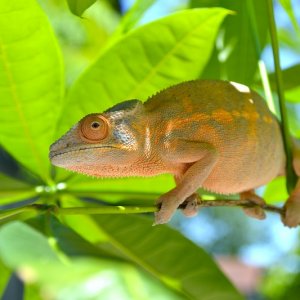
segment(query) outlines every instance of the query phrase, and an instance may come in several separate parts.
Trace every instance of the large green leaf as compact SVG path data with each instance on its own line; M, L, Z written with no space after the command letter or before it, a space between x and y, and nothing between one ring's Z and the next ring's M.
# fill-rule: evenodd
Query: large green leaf
M101 111L118 102L133 98L145 99L166 86L197 77L204 67L210 55L218 28L228 10L216 8L214 9L199 9L182 11L167 17L138 28L126 35L104 53L98 59L77 81L70 92L69 97L61 117L59 135L65 131L87 113Z
M0 144L25 166L46 180L49 175L48 147L52 140L56 122L60 109L62 94L62 64L58 48L47 18L35 0L22 1L18 0L0 1L0 112L0 122L6 126L0 126Z
M118 253L122 257L126 257L149 272L172 289L182 293L189 299L219 299L226 300L243 299L225 277L218 268L213 260L200 248L188 240L179 233L166 226L162 226L152 227L152 219L139 216L122 215L102 215L98 217L78 216L69 216L64 216L65 222L84 238L94 243L99 247L105 249L110 249L111 253ZM100 234L98 238L96 236L90 237L91 230L95 231L95 226L98 226ZM90 223L86 222L89 217Z
M50 245L49 241L45 236L23 223L15 222L4 226L0 230L0 258L2 258L6 265L17 271L24 281L37 283L41 290L52 295L56 299L74 300L75 299L111 299L138 300L142 299L149 300L153 298L153 294L160 294L162 299L182 299L173 292L166 289L162 284L136 268L124 262L91 258L70 259L66 257L59 258ZM93 288L88 288L88 286L93 286Z
M221 28L220 33L217 39L216 48L211 58L204 71L203 75L207 78L217 78L236 81L249 85L253 83L255 72L256 74L258 63L258 59L261 53L257 53L262 50L266 42L267 32L267 10L265 1L257 0L233 0L229 1L225 0L216 0L212 1L202 0L191 0L191 7L211 7L218 6L226 8L235 12L234 16L226 19Z
M44 236L27 225L23 223L19 222L12 222L9 224L5 225L0 228L0 255L4 263L8 266L12 268L19 268L25 266L29 266L33 264L42 264L47 262L52 263L59 263L60 261L57 255L51 247L47 240Z
M141 216L122 215L111 216L107 215L94 218L101 228L107 235L112 245L121 251L131 259L157 277L163 282L176 290L180 291L191 299L224 299L233 300L242 298L225 277L218 268L214 261L210 258L208 254L177 232L166 226L161 226L151 227L152 220Z

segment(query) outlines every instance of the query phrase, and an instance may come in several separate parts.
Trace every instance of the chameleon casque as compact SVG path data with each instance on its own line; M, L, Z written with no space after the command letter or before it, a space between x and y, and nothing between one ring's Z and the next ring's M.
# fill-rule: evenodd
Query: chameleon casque
M206 80L196 80L182 83L168 88L151 97L144 103L138 100L129 100L118 104L102 113L95 113L87 115L50 147L51 164L81 173L101 177L151 176L163 173L170 173L174 175L176 187L161 196L157 201L160 209L155 215L155 224L167 223L178 207L185 202L185 215L194 215L197 211L197 189L201 187L209 191L221 194L239 193L242 198L260 204L264 201L254 193L254 189L269 182L276 177L285 173L286 158L279 123L269 110L264 100L255 92L243 85L234 82ZM285 212L282 218L285 225L293 227L300 223L300 179L285 205ZM294 164L295 173L300 177L300 150L294 150ZM264 218L264 211L254 210L248 213L260 218Z

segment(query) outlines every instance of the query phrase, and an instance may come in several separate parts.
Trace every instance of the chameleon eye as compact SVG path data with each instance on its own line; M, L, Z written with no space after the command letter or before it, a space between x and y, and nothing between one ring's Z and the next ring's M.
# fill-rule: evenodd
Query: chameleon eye
M93 114L87 116L80 121L79 128L79 132L81 137L85 140L89 142L96 142L100 140L103 140L108 134L108 123L107 119L100 115Z

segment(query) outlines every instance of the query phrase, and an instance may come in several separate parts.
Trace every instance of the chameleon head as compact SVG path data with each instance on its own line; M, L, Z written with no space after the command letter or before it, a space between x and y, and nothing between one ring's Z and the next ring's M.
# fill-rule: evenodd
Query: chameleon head
M102 114L96 113L87 115L76 124L64 135L50 147L50 159L53 165L61 167L78 172L103 177L122 176L124 171L128 169L138 157L138 144L137 140L138 133L135 128L134 124L139 115L137 112L137 106L142 107L142 103L137 100L131 100L123 103L113 107Z

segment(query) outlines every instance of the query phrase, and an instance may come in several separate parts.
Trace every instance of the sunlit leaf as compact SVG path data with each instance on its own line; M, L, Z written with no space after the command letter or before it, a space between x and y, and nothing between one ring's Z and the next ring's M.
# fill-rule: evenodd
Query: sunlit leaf
M53 135L62 97L62 64L56 42L46 16L35 0L22 1L12 0L10 1L0 1L0 111L0 122L6 126L0 126L0 144L18 160L30 170L38 174L44 179L49 178L48 146L53 139Z
M46 238L36 231L27 225L23 223L19 222L12 222L9 224L5 225L0 228L0 255L4 263L8 266L13 268L17 268L21 266L50 262L48 263L57 263L60 261L57 255L51 247Z
M223 56L224 60L221 65L222 70L226 75L226 79L243 83L248 85L253 84L254 76L258 69L258 59L261 54L256 52L262 50L266 42L267 34L267 6L265 1L255 0L247 1L249 0L241 1L237 0L233 1L222 0L223 6L236 12L235 17L226 20L224 26L225 30L224 37L224 48L219 47L219 57ZM254 16L250 16L249 3L252 2ZM257 27L257 36L255 37L254 25L251 22L253 21ZM256 43L259 43L261 49L256 49Z
M67 0L69 7L72 13L78 16L81 16L85 10L95 3L98 0Z
M132 260L156 276L163 282L173 289L180 291L188 297L201 300L210 299L242 299L241 297L218 268L213 260L204 251L175 231L166 226L151 227L152 219L137 216L127 215L122 216L120 215L111 216L107 215L94 218L101 228L106 232L113 246L120 250Z
M141 205L145 204L145 200L149 200L153 204L160 195L168 191L176 185L171 175L162 175L154 177L142 178L134 177L136 178L127 178L105 179L97 179L81 175L75 175L67 183L67 189L73 194L102 200L114 203L126 200Z
M263 196L267 203L274 203L283 202L287 200L288 196L288 194L286 190L286 186L285 177L279 177L275 179L272 182L267 185Z
M295 88L287 91L286 90L285 97L287 101L295 104L299 104L300 102L300 86L299 86Z
M144 100L160 89L179 82L197 77L205 65L210 55L218 27L228 12L226 9L200 9L183 11L138 28L126 35L99 57L97 61L79 78L70 92L60 123L59 136L84 115L91 112L99 112L118 102L134 98L140 98Z
M163 282L172 289L179 291L191 299L199 299L203 300L208 299L242 299L213 261L204 251L175 231L166 226L162 226L152 227L152 219L137 216L122 215L102 215L100 216L91 218L98 224L99 228L106 236L105 240L100 240L96 243L100 248L103 244L106 249L108 243L118 252L142 267ZM84 231L79 227L81 216L64 216L68 224L78 232L80 230L81 237L85 237ZM86 234L88 234L88 227L86 227ZM72 219L72 224L68 221ZM188 256L183 254L188 252Z
M16 270L19 276L26 282L35 282L45 294L49 293L57 299L73 300L76 299L102 299L126 299L130 300L135 299L153 299L152 295L157 293L162 295L162 299L183 299L173 292L168 290L160 283L128 263L109 260L91 258L69 259L64 261L60 260L50 245L47 238L24 223L16 222L3 226L0 230L0 256L7 265Z
M216 48L212 56L203 73L204 78L231 80L249 85L253 83L255 73L257 72L257 65L260 54L258 51L262 51L263 47L266 43L267 31L267 17L266 2L258 0L247 0L243 1L237 0L216 0L212 1L200 0L191 0L191 7L208 7L220 6L231 10L235 12L234 16L225 20L220 29L220 33L217 38ZM249 5L253 6L254 14L252 17ZM257 37L255 31L254 26L257 28ZM255 44L260 44L260 50Z

